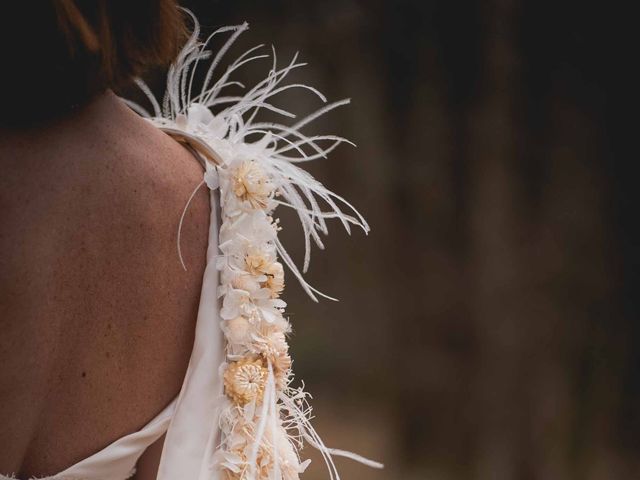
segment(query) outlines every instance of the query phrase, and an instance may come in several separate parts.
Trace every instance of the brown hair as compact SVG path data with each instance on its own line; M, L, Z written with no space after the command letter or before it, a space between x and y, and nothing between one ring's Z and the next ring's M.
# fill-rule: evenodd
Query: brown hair
M186 36L183 15L175 0L51 0L42 2L14 1L3 7L3 26L0 30L0 51L5 68L0 78L0 86L8 112L17 124L57 116L76 106L84 104L97 94L108 88L119 89L150 67L166 65L174 59ZM13 27L9 36L7 21L14 23L21 32L17 38ZM11 125L5 113L2 123Z

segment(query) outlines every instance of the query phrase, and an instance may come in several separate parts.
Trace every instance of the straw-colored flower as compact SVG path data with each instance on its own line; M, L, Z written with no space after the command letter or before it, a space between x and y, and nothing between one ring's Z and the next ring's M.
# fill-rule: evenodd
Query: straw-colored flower
M242 344L246 343L250 333L250 323L246 318L242 316L238 316L228 321L226 325L225 332L230 343L233 344Z
M290 380L292 360L288 354L284 353L276 356L273 360L272 364L274 371L274 376L277 390L282 390L286 387Z
M285 388L289 382L291 371L292 361L288 353L289 348L284 333L274 326L270 326L262 332L261 338L254 343L253 349L270 363L272 366L277 389L281 390Z
M262 340L259 345L260 353L266 358L273 362L274 358L282 354L288 353L288 346L285 335L280 329L270 326L262 330Z
M232 287L236 289L243 290L250 293L255 291L261 288L259 282L251 275L245 273L241 274L238 274L234 276L231 282Z
M224 380L225 392L233 402L239 405L244 405L252 401L261 402L268 374L268 370L264 366L262 360L247 357L228 365L224 375Z
M278 298L284 289L285 284L284 277L284 272L282 264L278 262L273 262L266 268L264 272L268 279L264 283L264 287L270 290L272 298Z
M274 260L271 255L270 255L265 252L255 248L251 248L245 255L245 265L248 273L255 275L265 275L269 270Z
M269 200L273 193L274 187L266 174L256 161L250 160L242 162L232 174L233 186L233 193L240 199L249 203L250 206L255 209L266 209L269 204Z

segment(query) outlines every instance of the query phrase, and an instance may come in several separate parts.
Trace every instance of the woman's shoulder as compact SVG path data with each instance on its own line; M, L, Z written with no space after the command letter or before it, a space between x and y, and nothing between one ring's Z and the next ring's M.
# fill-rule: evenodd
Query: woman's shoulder
M151 125L114 105L115 112L100 124L93 115L77 126L73 137L54 136L45 143L23 148L24 161L42 167L31 176L6 176L1 201L0 276L1 337L0 342L0 421L16 439L12 451L0 456L0 472L16 470L15 458L26 458L19 469L37 475L54 473L146 423L178 393L190 357L207 245L209 222L209 190L201 187L185 217L180 243L188 270L183 269L177 254L177 227L187 199L202 180L203 169L191 154ZM20 154L19 150L0 149L0 156Z

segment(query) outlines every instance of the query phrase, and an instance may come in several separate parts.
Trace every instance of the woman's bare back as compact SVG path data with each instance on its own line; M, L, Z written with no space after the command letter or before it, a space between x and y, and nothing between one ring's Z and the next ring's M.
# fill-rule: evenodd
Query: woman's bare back
M185 149L128 110L113 94L107 93L77 114L53 126L26 132L0 132L0 410L4 441L0 445L0 473L16 472L21 476L53 474L94 453L116 439L142 427L178 394L191 352L207 242L209 209L207 189L199 191L185 220L181 244L189 270L183 271L175 251L178 220L188 197L202 179L202 167Z

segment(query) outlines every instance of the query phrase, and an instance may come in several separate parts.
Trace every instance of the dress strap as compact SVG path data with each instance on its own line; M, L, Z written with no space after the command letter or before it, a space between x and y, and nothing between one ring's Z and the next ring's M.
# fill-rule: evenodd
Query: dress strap
M219 275L215 265L218 254L218 206L216 190L209 190L211 209L206 265L202 285L196 328L194 345L189 365L164 444L157 480L187 479L192 480L211 478L212 455L215 450L219 429L218 424L219 404L222 397L222 383L218 370L224 359L224 346L222 333L220 326L218 296ZM207 161L205 165L205 176L215 171Z
M119 439L112 443L102 450L59 473L53 478L70 479L105 478L103 479L125 479L131 477L135 472L135 466L139 458L145 450L166 432L175 409L177 403L177 398L140 430Z

